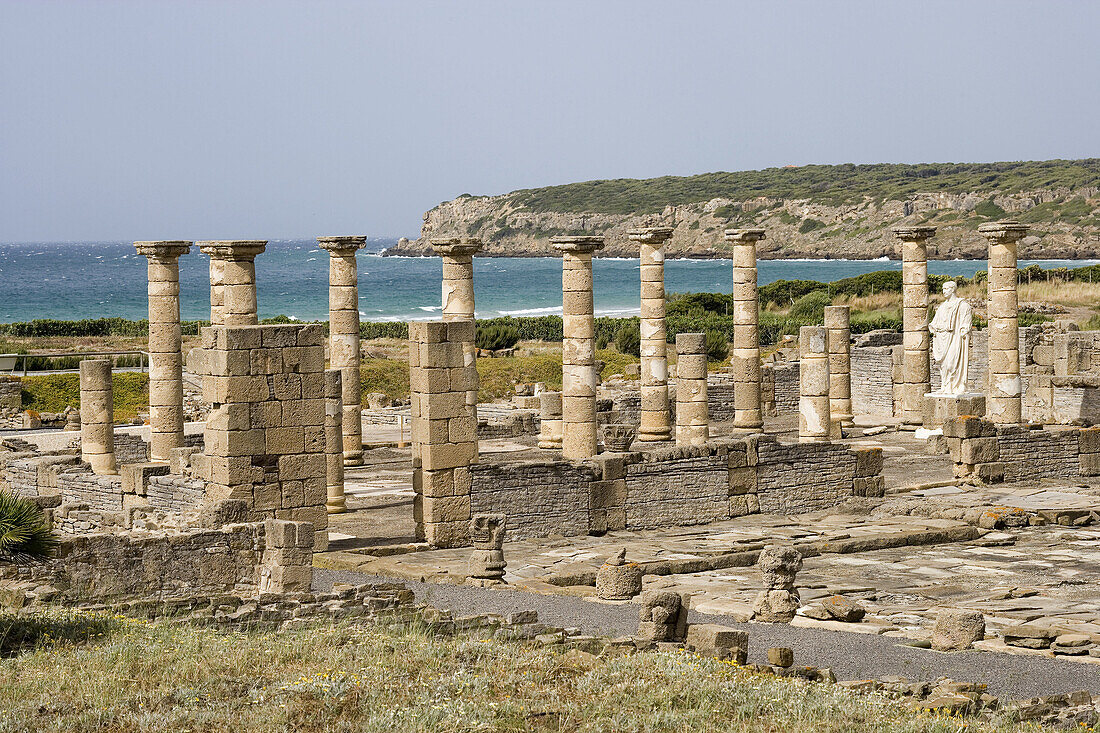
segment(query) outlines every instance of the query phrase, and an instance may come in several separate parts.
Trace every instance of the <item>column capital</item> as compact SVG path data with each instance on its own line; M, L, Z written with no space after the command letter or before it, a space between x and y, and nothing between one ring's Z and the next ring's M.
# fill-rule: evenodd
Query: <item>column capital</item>
M905 226L892 229L896 237L903 241L919 242L934 237L937 231L937 227L925 226Z
M134 246L139 254L149 258L166 259L175 259L182 255L189 253L192 242L184 240L159 240L157 241L135 241Z
M320 248L333 253L348 251L353 252L365 246L366 240L366 236L352 235L347 236L322 236L316 238Z
M739 229L736 228L732 229L726 229L724 233L724 237L727 242L740 243L753 243L765 239L765 229L761 228L747 228Z
M628 230L627 235L629 240L641 243L650 244L660 244L666 241L672 236L673 228L669 227L642 227Z
M213 240L197 242L201 253L209 255L212 259L227 260L246 260L250 261L266 249L267 240Z
M440 256L472 256L477 253L482 249L483 244L481 238L465 237L452 237L448 238L435 238L430 240L430 245L435 253Z
M594 236L586 235L584 236L559 236L551 238L552 247L562 253L577 254L590 254L604 247L605 240L603 236Z
M994 242L1010 243L1018 241L1027 235L1029 228L1026 224L1022 224L1013 220L1005 220L1007 221L994 222L982 224L978 228L979 233Z

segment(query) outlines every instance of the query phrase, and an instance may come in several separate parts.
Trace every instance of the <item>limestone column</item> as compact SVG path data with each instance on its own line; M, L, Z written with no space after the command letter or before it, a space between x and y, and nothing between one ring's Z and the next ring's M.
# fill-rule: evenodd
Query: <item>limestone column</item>
M182 343L180 317L179 282L179 257L190 252L191 241L140 241L134 243L138 253L148 259L148 315L149 325L148 348L150 356L149 375L150 444L150 461L167 462L173 449L184 446L183 392L182 375Z
M936 227L901 227L893 230L902 243L903 314L902 399L901 419L908 424L922 424L924 395L931 391L929 316L929 298L927 274L927 241L936 234Z
M988 389L987 416L994 424L1020 424L1022 420L1022 385L1020 374L1017 279L1017 250L1019 240L1027 235L1028 227L1015 221L982 224L978 231L989 240L988 257Z
M344 487L344 472L342 430L343 413L342 406L342 374L340 369L327 369L324 374L325 418L324 423L325 439L327 500L326 505L327 513L331 514L342 513L346 511Z
M360 325L356 252L365 245L366 236L317 237L320 247L330 253L330 283L329 290L330 310L329 325L329 367L342 370L342 426L343 458L345 465L361 465L363 461L360 365Z
M563 456L567 459L585 459L597 454L596 400L598 379L595 367L594 312L592 266L592 253L604 247L604 238L600 236L567 236L551 238L552 246L563 255L563 386L562 407L563 429Z
M701 445L709 439L709 419L708 406L706 337L705 333L681 333L676 336L677 361L676 374L676 420L675 439L677 445Z
M637 439L645 442L669 440L671 433L669 407L665 287L664 282L664 244L671 236L674 229L667 227L651 227L629 230L629 239L640 244L640 424Z
M830 379L826 328L819 326L804 326L800 328L799 341L800 362L799 373L800 400L799 405L799 442L829 442L831 434L830 401Z
M114 450L114 435L112 369L110 359L87 359L79 362L80 409L81 413L81 459L90 465L94 474L109 475L118 474Z
M850 306L826 306L824 310L824 324L827 331L827 346L829 362L830 408L831 420L838 425L847 427L853 425L853 412L851 394L850 335Z
M739 432L757 432L763 429L761 398L761 368L758 327L757 266L756 243L765 238L765 229L727 229L725 233L725 240L732 245L734 325L734 338L731 351L731 365L734 384L734 428Z
M562 449L562 393L554 391L545 391L540 394L540 429L538 447L545 449Z
M431 239L431 247L442 259L442 313L444 321L475 320L475 305L473 271L473 256L483 247L479 238ZM476 367L476 343L471 341L463 344L466 398L467 409L476 426L477 420L477 400L479 383Z
M262 240L224 240L199 242L200 252L210 256L211 296L211 325L242 326L258 324L258 316L255 269L255 257L265 250L267 242Z

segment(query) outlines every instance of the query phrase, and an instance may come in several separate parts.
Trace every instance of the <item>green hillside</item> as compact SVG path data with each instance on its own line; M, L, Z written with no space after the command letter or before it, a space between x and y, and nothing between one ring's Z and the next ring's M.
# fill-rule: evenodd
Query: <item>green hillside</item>
M879 200L901 199L916 193L943 192L966 194L974 192L1007 193L1062 187L1100 186L1100 158L1091 159L959 164L954 163L845 165L815 165L736 172L718 172L685 177L667 176L645 180L629 179L600 180L516 191L510 197L532 211L626 214L658 212L666 206L702 202L717 198L726 198L739 201L765 196L782 199L808 199L831 205L860 202L866 197Z

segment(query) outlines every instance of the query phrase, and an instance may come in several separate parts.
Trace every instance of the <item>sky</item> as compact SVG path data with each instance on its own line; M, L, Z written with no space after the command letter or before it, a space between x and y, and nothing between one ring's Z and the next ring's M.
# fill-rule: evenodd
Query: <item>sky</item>
M416 237L425 211L462 193L487 194L590 179L692 174L808 163L967 162L1100 157L1099 3L1052 1L849 2L645 0L310 2L0 0L0 241L285 238L338 234Z

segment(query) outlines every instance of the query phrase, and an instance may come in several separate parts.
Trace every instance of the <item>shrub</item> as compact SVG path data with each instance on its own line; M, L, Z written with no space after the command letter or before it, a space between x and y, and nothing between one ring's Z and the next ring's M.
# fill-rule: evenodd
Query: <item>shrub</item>
M790 309L789 314L792 319L804 319L815 322L823 320L825 306L832 302L828 292L819 290L806 294L794 302Z
M520 339L520 332L515 326L503 325L491 325L477 328L475 343L477 348L492 351L513 348Z
M616 334L614 341L616 347L620 353L636 357L640 357L640 331L638 325L632 323L623 326Z
M1006 214L1005 210L999 206L990 198L977 205L974 210L975 214L992 219L998 219L1003 218Z
M723 362L728 358L729 354L728 340L724 334L720 332L711 330L706 330L706 350L708 361L715 362Z
M799 233L806 233L824 228L827 225L823 222L812 218L804 219L799 227Z
M41 508L26 498L0 491L0 560L9 561L17 561L29 559L43 559L52 555L58 544L57 538L53 534Z
M598 350L602 350L606 349L609 343L609 340L606 334L600 334L595 341L595 348Z

